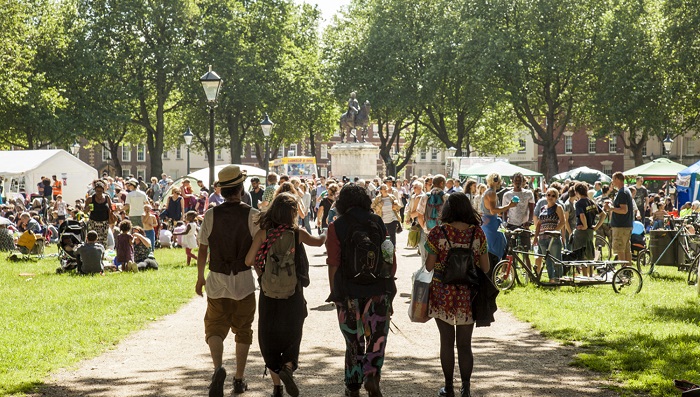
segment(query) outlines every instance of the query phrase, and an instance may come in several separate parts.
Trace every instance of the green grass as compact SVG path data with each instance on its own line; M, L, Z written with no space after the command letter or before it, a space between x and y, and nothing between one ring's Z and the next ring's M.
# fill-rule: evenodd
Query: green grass
M0 255L0 295L2 299L0 310L0 396L21 395L34 389L53 371L74 365L82 360L96 356L114 346L128 334L167 314L173 313L193 296L196 277L196 267L184 267L184 251L180 250L156 250L160 270L137 273L109 273L104 276L77 276L68 274L58 275L54 272L59 264L56 257L27 262L7 262L5 252ZM56 251L52 246L47 253ZM19 275L30 272L31 276Z
M686 379L700 384L700 300L697 296L695 287L688 286L686 281L687 273L678 272L675 268L657 267L659 275L653 278L644 275L644 287L638 295L629 297L615 294L610 285L573 288L565 287L555 290L533 287L516 286L513 290L499 295L499 303L513 313L520 319L531 323L545 335L567 343L574 343L581 346L583 352L576 356L574 364L592 369L611 379L625 395L642 392L654 396L676 396L680 394L673 386L673 379Z

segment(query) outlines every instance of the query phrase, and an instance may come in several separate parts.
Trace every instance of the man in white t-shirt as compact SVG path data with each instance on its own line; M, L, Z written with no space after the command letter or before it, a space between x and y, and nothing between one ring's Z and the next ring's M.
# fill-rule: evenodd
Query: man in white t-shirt
M533 222L533 217L535 204L533 192L527 189L523 189L524 177L519 171L512 176L513 189L505 193L503 196L502 206L507 206L513 201L514 197L518 197L516 206L503 213L504 222L508 230L514 230L520 228L529 229ZM530 244L529 238L523 238L520 242L521 245L529 250Z
M144 206L149 204L149 199L145 192L138 189L139 183L136 179L133 178L126 182L126 188L129 192L126 197L124 209L129 213L129 218L133 226L143 227L141 215L144 215Z

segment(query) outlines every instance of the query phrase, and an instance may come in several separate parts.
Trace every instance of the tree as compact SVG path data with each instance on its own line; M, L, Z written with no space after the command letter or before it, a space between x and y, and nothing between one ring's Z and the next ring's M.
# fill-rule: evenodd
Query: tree
M582 1L572 0L506 0L486 1L476 0L473 11L479 16L480 37L488 37L486 59L492 60L491 66L497 85L513 107L516 117L529 131L535 143L544 148L540 168L548 178L558 172L556 146L573 117L579 111L581 98L589 78L593 55L599 43L598 32L603 4L597 0Z
M0 119L3 130L0 136L0 145L34 149L45 147L50 144L63 145L73 140L68 132L70 120L63 113L68 103L64 95L64 81L57 78L55 71L62 66L62 60L70 38L69 33L62 22L64 14L69 7L63 4L46 0L23 1L4 0L0 2L0 68L4 76L0 82Z
M162 171L162 155L164 147L167 114L178 109L182 102L182 87L185 82L196 80L195 71L191 69L193 55L198 43L195 39L199 20L199 10L193 0L165 0L157 2L146 0L79 0L78 13L85 18L84 35L81 39L81 50L86 53L85 57L89 59L92 53L99 55L100 62L105 64L105 73L110 73L106 81L120 84L123 89L117 89L115 95L124 101L120 105L127 107L130 121L145 131L146 144L149 152L152 174L159 175Z
M666 73L663 101L664 115L664 131L673 137L693 132L698 136L700 129L700 55L697 49L700 43L700 0L668 0L663 3L662 13L666 22L665 28L662 33L662 47L665 57L668 61L664 69Z

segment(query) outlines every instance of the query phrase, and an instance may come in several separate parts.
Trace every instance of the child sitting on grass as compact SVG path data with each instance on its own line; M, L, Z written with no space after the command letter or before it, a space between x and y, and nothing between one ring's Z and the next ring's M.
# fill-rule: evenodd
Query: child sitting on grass
M116 237L115 242L116 256L114 262L118 270L127 270L126 265L134 262L134 257L133 236L131 235L132 225L129 220L124 220L119 225L120 234Z
M159 240L161 248L171 248L172 244L172 239L173 235L171 231L168 230L168 225L164 222L162 223L161 224L161 228L159 232Z
M183 235L181 245L185 248L187 260L187 266L190 266L191 262L191 259L195 259L196 264L197 256L192 253L192 249L197 248L197 226L196 219L197 215L196 211L189 211L185 217L187 224L184 231L177 233L173 233L173 235Z
M103 266L102 259L106 249L100 244L96 243L98 236L96 231L91 230L87 234L87 239L86 243L78 247L76 251L79 258L80 264L77 271L81 274L97 274L103 272Z

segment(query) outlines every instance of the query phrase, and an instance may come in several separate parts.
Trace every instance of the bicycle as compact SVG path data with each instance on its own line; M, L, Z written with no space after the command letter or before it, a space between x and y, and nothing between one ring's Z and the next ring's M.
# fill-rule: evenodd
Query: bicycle
M639 270L629 266L627 261L603 261L597 260L563 261L552 256L550 250L554 238L560 238L561 233L557 231L541 232L542 236L551 238L545 254L535 253L519 250L514 245L509 245L507 257L494 267L493 276L494 284L501 290L507 290L512 288L519 277L519 270L522 269L527 275L528 280L541 287L580 286L611 284L615 293L639 293L643 285L643 279ZM539 270L533 270L530 260L530 255L543 258L543 261L551 260L557 265L568 267L572 275L547 282L542 281L543 268ZM597 274L591 277L577 276L575 270L583 267L593 267ZM526 233L531 234L530 230L520 229L504 232L509 239L517 238ZM623 265L618 270L617 265Z

